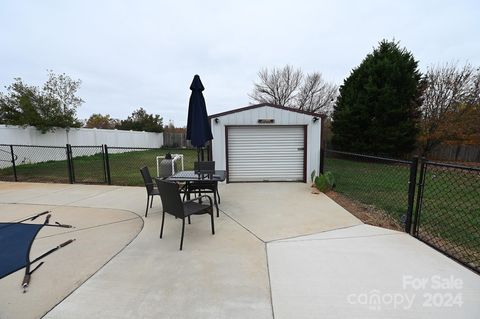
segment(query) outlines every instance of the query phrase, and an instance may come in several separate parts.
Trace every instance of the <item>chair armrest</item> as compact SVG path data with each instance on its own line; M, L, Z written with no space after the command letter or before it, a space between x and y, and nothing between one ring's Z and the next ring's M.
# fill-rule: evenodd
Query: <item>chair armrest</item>
M199 201L203 198L208 198L209 202L211 207L213 207L213 202L211 197L207 195L203 195L201 196L200 196L190 200L183 202L186 203L195 201Z

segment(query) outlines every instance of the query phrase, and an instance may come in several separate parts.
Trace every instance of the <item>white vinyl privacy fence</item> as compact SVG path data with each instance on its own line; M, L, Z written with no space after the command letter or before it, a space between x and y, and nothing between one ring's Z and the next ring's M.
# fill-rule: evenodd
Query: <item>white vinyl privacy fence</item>
M76 146L88 146L88 154L78 152L71 155L74 157L78 156L93 155L100 152L104 144L114 148L111 152L119 153L133 150L128 148L159 148L163 146L163 133L158 133L100 129L75 128L67 129L59 128L52 132L42 133L34 127L24 127L0 125L0 169L12 166L12 154L10 145L18 145L13 151L14 159L17 165L37 163L47 161L56 161L65 160L65 148L67 144L72 145L74 151ZM49 146L43 149L38 146Z
M72 128L68 129L58 128L53 132L42 133L34 127L25 127L0 125L0 144L29 145L54 146L65 146L66 144L77 145L99 145L106 144L110 146L129 147L140 147L157 148L163 146L163 133L142 132L134 131L100 129L78 128Z

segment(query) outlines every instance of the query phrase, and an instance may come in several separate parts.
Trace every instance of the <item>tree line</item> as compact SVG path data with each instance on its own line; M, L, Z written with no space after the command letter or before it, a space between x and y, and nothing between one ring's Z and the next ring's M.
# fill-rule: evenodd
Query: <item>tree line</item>
M163 118L157 114L148 114L146 110L140 107L124 120L112 119L108 113L104 115L97 113L92 114L86 122L84 127L88 128L109 129L131 130L136 131L156 132L158 133L163 132Z
M287 65L281 68L261 69L252 91L249 96L253 101L297 108L302 110L327 114L327 124L333 135L331 142L336 149L363 153L383 155L406 155L418 150L425 156L436 146L442 143L480 144L480 69L469 64L461 65L451 62L429 66L424 74L420 72L417 61L412 53L395 41L382 40L349 75L340 86L325 80L320 72L305 73L300 69ZM0 124L27 126L32 125L44 133L57 128L81 127L159 132L163 131L163 118L157 114L150 114L140 107L124 120L114 119L108 114L93 113L85 122L77 118L76 111L85 102L77 94L82 81L73 79L65 74L56 74L49 70L47 81L40 87L29 85L17 78L7 87L5 93L0 92Z
M301 70L288 65L282 68L262 69L258 74L258 80L249 96L256 102L265 102L327 114L327 124L333 133L332 142L334 149L370 154L400 156L417 152L426 155L436 146L442 143L480 144L480 70L467 63L463 66L451 62L429 66L424 74L420 72L417 61L411 52L400 46L399 42L382 40L348 76L340 87L323 79L321 73L316 72L305 76Z
M21 78L15 78L13 83L7 86L5 93L0 92L0 124L24 126L34 126L43 133L53 131L57 128L77 128L81 127L111 129L157 132L163 132L163 118L157 114L149 114L142 106L124 120L112 119L110 115L92 114L85 122L77 118L77 110L85 101L77 95L82 80L76 80L65 74L56 74L48 70L48 80L40 87L30 85L23 82Z

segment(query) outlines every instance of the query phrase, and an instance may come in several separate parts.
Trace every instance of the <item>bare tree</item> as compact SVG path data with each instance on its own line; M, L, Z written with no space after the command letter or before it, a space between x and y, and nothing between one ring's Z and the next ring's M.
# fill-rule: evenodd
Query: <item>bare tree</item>
M266 67L258 72L259 82L254 84L254 90L249 96L254 100L260 103L270 103L283 106L292 106L296 95L296 92L302 82L303 74L301 70L296 70L291 66L287 65L281 69L277 68L273 68L270 72Z
M296 97L296 105L299 109L312 112L320 112L329 115L333 111L333 107L338 93L338 85L324 81L322 77L321 73L315 72L306 76L300 89Z
M428 68L424 81L425 88L423 98L421 129L420 141L422 145L424 155L431 151L433 147L447 140L465 139L467 132L475 131L475 128L469 127L468 122L480 129L480 123L471 123L472 116L476 117L479 110L480 100L480 69L476 69L469 64L459 67L457 63L446 63L442 65L436 65Z
M334 102L338 93L338 86L334 84L324 81L321 74L317 72L310 74L304 75L301 69L294 69L290 64L282 68L274 68L271 70L264 68L258 74L259 82L254 83L254 88L249 97L259 103L270 103L278 105L298 108L302 110L330 114L333 109Z

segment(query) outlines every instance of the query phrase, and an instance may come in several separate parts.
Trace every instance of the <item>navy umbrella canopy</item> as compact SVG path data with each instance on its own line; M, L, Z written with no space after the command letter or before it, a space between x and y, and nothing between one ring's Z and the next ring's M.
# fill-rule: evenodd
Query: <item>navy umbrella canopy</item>
M190 97L187 124L187 140L190 140L192 145L200 149L204 147L207 142L213 139L213 137L207 113L205 100L202 92L204 88L199 76L195 74L190 88L192 92Z

